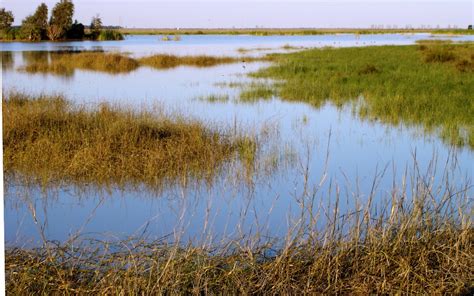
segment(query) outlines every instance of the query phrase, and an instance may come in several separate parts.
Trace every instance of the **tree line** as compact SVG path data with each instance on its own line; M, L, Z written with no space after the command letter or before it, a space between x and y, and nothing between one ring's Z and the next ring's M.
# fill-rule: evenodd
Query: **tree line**
M21 26L17 27L12 27L14 20L14 16L12 11L8 11L4 8L0 8L0 38L4 40L23 40L34 41L49 40L53 41L62 40L80 40L84 39L99 40L122 40L123 36L119 32L109 29L104 28L101 19L98 15L93 17L90 24L87 28L76 20L73 23L74 9L74 3L70 0L61 0L53 7L48 21L48 8L45 3L41 3L33 14L26 17L22 21Z

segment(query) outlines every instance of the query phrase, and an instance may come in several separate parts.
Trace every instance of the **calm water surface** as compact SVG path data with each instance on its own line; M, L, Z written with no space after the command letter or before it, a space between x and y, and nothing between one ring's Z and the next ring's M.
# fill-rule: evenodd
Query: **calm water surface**
M128 190L66 187L44 190L9 183L5 196L5 222L7 243L11 245L35 245L43 239L64 241L80 233L82 237L99 237L103 239L120 239L132 236L144 235L149 238L168 237L172 239L212 240L224 237L241 237L259 232L272 237L284 236L297 219L305 188L318 189L316 205L326 205L334 199L337 185L344 201L341 205L343 211L353 208L356 197L363 201L367 198L376 176L386 168L386 173L378 179L376 199L380 201L391 192L394 182L401 183L406 168L409 175L415 174L414 157L422 173L435 161L440 172L448 159L457 168L450 173L457 184L466 184L474 174L474 153L467 148L452 148L445 144L434 134L427 134L420 127L392 126L359 119L348 105L339 109L329 103L318 109L306 104L283 101L278 97L244 104L237 99L241 88L229 87L229 83L251 83L247 74L269 65L265 63L241 63L205 68L180 67L166 71L142 67L128 74L113 75L96 72L77 70L69 77L46 74L28 74L18 70L35 56L30 51L85 50L98 49L140 56L156 53L225 55L258 55L270 52L286 52L281 46L288 45L298 47L357 46L393 44L399 45L412 44L417 40L431 38L425 34L403 35L355 35L346 34L310 36L231 36L215 35L183 36L180 42L162 42L159 36L128 36L124 42L2 43L2 51L11 52L9 60L2 61L2 86L4 91L14 90L34 94L62 94L77 103L95 106L99 103L106 102L138 109L157 106L171 112L208 123L212 127L235 127L245 134L265 134L256 167L250 171L233 162L211 185L198 181L182 184L173 184L159 192L132 189ZM202 98L210 95L227 95L230 100L222 102L209 102ZM459 36L456 40L474 40L474 36Z

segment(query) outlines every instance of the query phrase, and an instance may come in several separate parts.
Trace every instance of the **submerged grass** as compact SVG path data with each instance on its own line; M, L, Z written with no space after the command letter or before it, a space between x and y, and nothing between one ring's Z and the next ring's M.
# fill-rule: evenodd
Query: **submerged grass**
M278 88L278 95L287 100L303 101L319 106L329 101L341 106L349 102L357 102L362 98L362 102L357 108L360 115L367 118L393 124L405 123L424 127L428 131L439 130L444 139L456 145L474 147L474 47L473 43L453 44L442 42L434 42L411 46L386 46L355 48L335 48L315 49L291 54L275 55L277 63L254 74L257 78L269 78L283 81Z
M240 93L239 97L241 102L253 102L257 100L264 99L270 99L277 94L274 86L272 84L264 83L251 83L243 88L243 89Z
M340 294L373 295L377 294L471 295L474 290L474 232L469 215L470 208L468 191L451 191L450 184L440 191L432 189L429 177L415 181L413 188L414 199L408 198L403 188L394 189L388 198L392 200L375 215L369 201L366 207L357 207L351 215L339 215L339 195L335 196L333 211L320 212L310 208L312 192L301 197L308 202L307 208L303 206L301 221L308 218L309 224L303 223L288 234L287 240L260 242L257 236L253 241L231 240L212 247L205 244L198 246L164 242L122 241L117 243L77 242L61 245L46 244L38 249L6 248L6 290L12 294L95 294L140 295L160 294L173 295L215 295L219 294L268 295ZM320 214L330 221L322 227L315 227Z
M3 100L4 171L7 175L18 174L29 177L43 184L66 182L106 185L146 184L153 187L182 176L209 178L215 176L221 164L232 157L246 142L244 138L230 136L218 131L211 131L202 124L159 113L128 111L102 104L97 110L89 110L80 106L74 106L62 97L32 97L12 92Z

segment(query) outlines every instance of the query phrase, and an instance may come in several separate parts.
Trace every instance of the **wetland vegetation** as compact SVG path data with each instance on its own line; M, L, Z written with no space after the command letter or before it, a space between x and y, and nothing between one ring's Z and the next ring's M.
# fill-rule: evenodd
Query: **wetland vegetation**
M270 58L256 58L220 57L200 55L198 56L181 56L166 54L160 54L139 58L133 58L122 54L91 51L85 52L53 52L33 53L37 56L42 55L42 58L28 59L26 65L21 69L29 73L46 73L69 76L73 74L75 69L89 70L113 74L126 73L136 70L139 66L146 66L158 69L168 69L180 66L203 67L212 67L217 65L242 62L242 63L266 60Z
M279 169L280 150L266 160L256 157L262 148L273 154L272 147L262 147L272 128L276 135L283 131L273 126L278 124L299 125L289 121L274 121L271 117L292 111L278 109L265 118L260 108L255 114L264 118L267 135L259 137L238 128L237 116L232 123L215 125L166 112L161 108L130 109L107 103L91 105L74 103L61 95L5 92L3 96L3 156L5 183L17 176L31 180L34 188L93 185L99 188L131 189L141 199L140 185L152 189L173 185L179 179L178 195L153 195L157 204L179 196L187 202L194 195L210 195L209 203L204 206L202 241L185 238L180 228L188 214L199 214L179 208L176 232L150 241L145 235L115 240L82 238L80 232L61 242L41 232L41 243L32 248L16 245L6 247L6 288L9 294L103 294L138 295L161 294L173 295L256 294L433 294L470 295L474 290L474 231L472 225L472 186L468 169L466 178L456 165L470 166L457 161L456 146L474 148L474 45L469 43L423 40L418 45L312 49L294 53L274 54L261 58L243 58L220 56L179 56L160 54L138 58L125 54L102 52L24 52L22 58L25 72L71 75L76 69L123 75L143 66L159 69L169 69L183 65L198 68L247 61L274 61L270 66L251 74L255 80L210 81L224 89L238 88L239 101L269 99L308 103L313 111L327 103L351 107L360 117L391 125L419 126L442 137L449 155L447 162L433 156L433 163L418 163L415 152L413 164L400 164L397 155L393 156L393 179L388 186L378 186L389 165L380 174L377 168L372 182L364 171L362 186L343 172L343 181L328 171L331 129L328 138L327 151L314 148L304 141L291 143L302 146L291 152L297 169L279 179L253 179L259 164L271 173ZM270 200L269 216L278 199L287 201L292 211L282 214L266 226L272 228L288 223L288 231L280 236L269 236L258 222L268 217L246 218L260 212L248 210ZM223 218L212 211L210 203L227 202L226 190L231 191L231 199L261 198L254 204L244 200L244 214L237 209ZM222 238L212 232L212 218L223 224L234 214L243 215L233 234ZM225 93L193 97L194 101L214 103L237 109L232 96ZM236 159L251 181L241 187L236 173L225 165ZM301 133L303 139L310 139L310 132L325 133L318 125L308 125L308 129L288 128L287 133ZM12 52L2 52L2 69L15 70ZM206 181L204 190L195 192L187 187L194 179ZM169 216L164 215L151 222L166 230ZM214 181L223 175L227 171L222 182L225 190L213 190ZM34 224L42 219L33 209L39 201L33 199L31 208ZM212 109L213 115L233 116L227 109ZM277 138L276 151L284 146L287 139ZM21 205L23 191L19 190L10 199L18 198ZM155 84L153 73L165 74L150 69L146 73ZM313 151L318 164L313 167L309 155ZM304 115L302 126L315 119ZM261 188L273 187L275 197ZM49 198L33 191L34 198ZM342 172L346 161L335 166ZM27 188L31 183L20 181L20 186ZM354 147L342 147L346 155ZM368 150L377 139L361 148ZM378 158L370 152L361 157ZM320 180L309 173L314 168ZM285 44L281 49L297 49Z
M307 192L301 198L309 203L301 208L301 218L285 239L271 240L258 236L224 240L218 245L169 243L165 239L152 242L139 240L122 241L118 243L93 241L73 242L69 244L47 244L35 249L10 248L6 250L7 290L13 294L131 294L135 295L164 294L176 295L253 294L440 294L470 295L473 288L474 259L473 248L474 233L469 215L470 205L467 186L458 190L443 181L441 187L433 186L431 175L414 174L412 188L394 187L392 193L384 196L390 201L377 210L373 209L370 201L364 206L357 206L351 215L340 215L338 205L340 196L336 194L331 207L312 210L313 192ZM318 227L318 219L326 214L328 219L325 227ZM440 197L437 202L432 196Z
M472 43L455 44L443 42L422 42L415 46L389 46L350 48L331 48L315 49L289 54L275 55L276 63L254 74L253 77L273 79L277 81L277 93L282 99L307 102L318 107L329 101L341 106L349 102L355 103L356 112L362 117L396 125L401 124L422 126L428 131L439 130L441 137L454 144L474 148L474 106L472 98L474 91L474 47Z
M5 175L20 174L44 184L66 182L100 185L112 185L145 184L155 187L161 185L164 181L188 175L209 178L215 175L219 169L220 165L238 152L253 153L246 146L253 147L252 140L226 133L222 130L213 131L197 122L167 115L159 110L138 112L124 110L108 105L102 105L93 110L73 105L61 96L47 96L33 97L17 93L9 93L3 101L3 125L4 169Z

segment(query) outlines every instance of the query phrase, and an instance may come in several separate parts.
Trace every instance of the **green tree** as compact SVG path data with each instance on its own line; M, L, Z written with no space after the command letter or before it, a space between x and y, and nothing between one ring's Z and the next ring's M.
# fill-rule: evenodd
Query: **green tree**
M42 3L38 7L34 14L26 17L22 22L20 33L21 39L27 39L33 41L38 41L46 38L47 29L48 23L47 24L48 10L46 4Z
M14 17L12 12L10 11L6 11L5 8L1 8L0 11L0 30L4 31L8 31L11 27L11 26L14 21Z
M47 29L48 25L48 8L46 4L45 3L41 3L38 7L34 15L34 17L35 25L41 30L43 34L46 34Z
M48 29L48 37L52 40L56 40L65 37L68 30L72 27L73 23L74 5L71 0L61 0L53 7Z
M93 38L93 39L97 39L98 35L99 36L102 29L102 21L99 15L95 15L97 16L93 17L91 22L90 29L91 34Z

